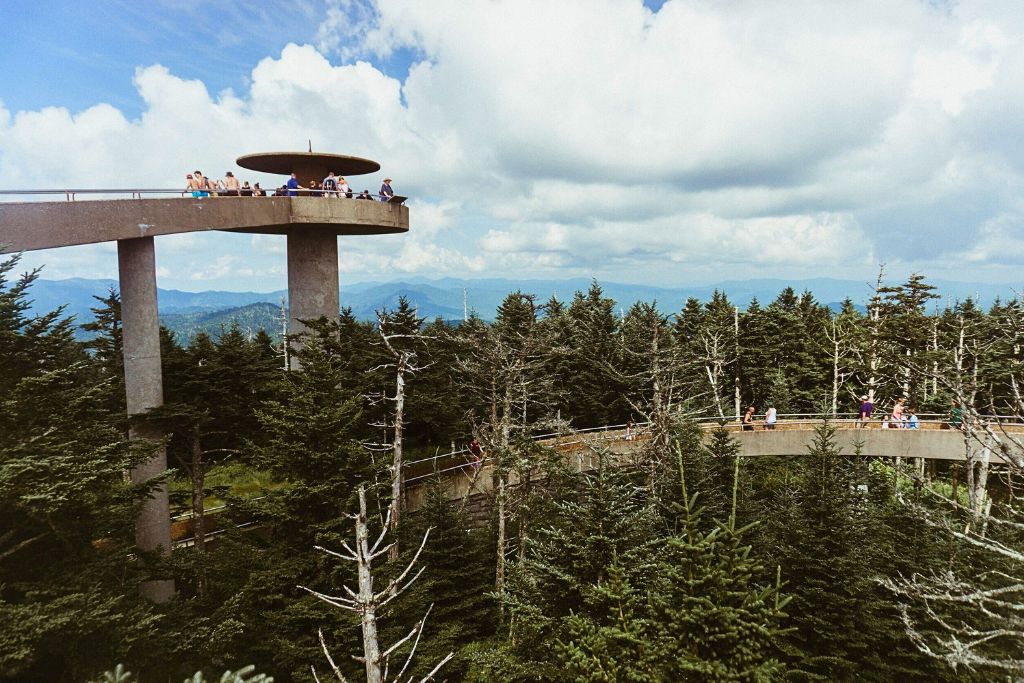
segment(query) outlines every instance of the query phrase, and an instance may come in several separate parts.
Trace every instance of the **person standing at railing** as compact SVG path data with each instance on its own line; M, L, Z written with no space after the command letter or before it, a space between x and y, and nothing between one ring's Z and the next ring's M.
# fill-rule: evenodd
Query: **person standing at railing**
M324 191L323 193L324 197L329 197L333 195L338 196L338 183L333 171L331 171L326 178L324 178L322 182Z
M471 464L474 471L478 470L482 462L484 454L484 449L475 436L471 441L468 448L470 455Z
M341 176L338 180L338 197L353 198L353 193L345 178Z
M293 197L298 196L300 186L295 173L293 172L287 182L286 185L288 196Z
M252 193L254 197L266 197L266 191L261 188L260 183L256 182L253 186L253 193Z
M186 191L191 192L192 198L199 198L200 196L199 186L192 173L186 174Z
M873 403L869 399L867 395L861 397L861 405L859 410L859 414L857 427L860 428L868 426L871 420L874 409Z
M749 406L742 418L742 431L753 431L754 427L754 420L755 406Z
M963 416L963 411L959 404L956 400L951 400L951 408L949 414L949 420L947 424L947 428L959 430L962 428Z
M907 429L915 430L919 428L919 420L914 409L910 408L907 412L908 413L907 424Z
M901 429L905 427L904 422L904 405L905 399L901 398L895 402L891 416L891 428Z
M391 200L395 194L390 184L392 179L386 176L380 189L380 201L387 202Z
M765 415L765 430L774 430L777 420L777 409L770 403Z
M631 420L628 420L625 427L625 440L630 441L634 440L633 424Z

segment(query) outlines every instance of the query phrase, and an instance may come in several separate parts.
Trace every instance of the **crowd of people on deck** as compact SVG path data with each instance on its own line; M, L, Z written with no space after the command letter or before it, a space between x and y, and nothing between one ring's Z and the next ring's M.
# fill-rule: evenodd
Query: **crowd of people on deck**
M396 197L391 185L392 178L385 178L378 193L374 196L367 188L357 194L351 188L345 178L331 172L321 181L310 180L307 187L302 187L295 173L291 174L287 182L274 190L272 196L290 196L351 198L374 201L389 202ZM268 197L267 191L261 188L258 182L252 185L248 181L240 182L231 171L226 171L224 179L216 179L205 176L198 169L186 175L186 193L190 193L193 198L214 197Z
M906 398L898 398L894 405L892 411L882 416L880 425L881 429L918 429L920 423L915 409L906 406ZM858 428L867 428L872 421L875 411L874 405L869 396L861 396L861 404L859 410L857 424Z

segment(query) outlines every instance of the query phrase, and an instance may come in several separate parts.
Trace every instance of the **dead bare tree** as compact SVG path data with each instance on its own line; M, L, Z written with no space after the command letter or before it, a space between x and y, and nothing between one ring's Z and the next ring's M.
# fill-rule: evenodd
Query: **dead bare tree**
M488 326L481 322L464 326L454 367L457 382L463 391L474 397L478 410L469 415L475 434L486 448L492 479L497 527L497 540L495 572L495 589L499 596L504 594L508 548L508 528L515 506L510 497L510 474L517 473L520 485L529 488L531 474L536 464L531 456L532 449L519 448L521 444L531 443L532 432L540 426L558 426L549 417L558 392L548 370L550 360L562 351L538 324L533 296L519 294L506 302L515 309L514 319ZM522 553L528 540L527 527L520 518L519 548ZM499 600L499 621L503 618L504 601Z
M997 454L1011 474L1024 472L1024 438L1007 424L1024 422L1024 407L1019 390L1021 364L1017 362L1015 342L1024 332L1024 316L1008 316L1002 330L974 330L963 315L956 315L950 333L954 343L947 353L928 358L906 360L911 370L957 401L962 412L957 427L963 435L969 503L966 520L958 516L960 508L955 498L946 497L930 485L924 491L950 511L947 515L900 495L904 504L914 509L916 516L982 555L1000 558L1006 569L992 570L979 562L975 571L960 573L949 571L928 575L915 574L880 580L881 585L902 598L899 607L906 632L919 650L956 668L997 670L1024 680L1024 660L1019 645L1024 637L1024 550L987 533L993 525L1017 532L1024 529L1024 512L1009 504L997 506L996 513L986 491L991 461ZM975 402L979 393L979 361L992 345L1009 340L1014 355L1003 369L1003 378L1012 390L1009 406L988 406L993 414L1003 412L1001 417L981 415Z
M855 352L855 346L852 342L854 332L852 321L839 316L832 316L830 320L826 325L825 337L829 345L829 354L831 359L832 373L831 409L834 418L838 413L839 397L842 390L852 373L848 362Z
M390 425L393 435L390 446L392 452L391 477L390 526L392 532L396 531L401 519L405 498L405 490L403 472L403 439L407 377L427 368L432 364L419 364L417 346L432 338L422 335L419 328L422 320L413 316L411 321L416 329L412 332L408 330L390 331L393 326L392 318L387 311L377 311L378 329L381 344L392 360L377 366L370 371L393 369L395 374L395 392L393 397L384 396L384 400L394 402L393 420ZM397 540L391 546L389 560L398 558L399 547Z
M358 575L358 592L344 586L345 595L333 596L302 586L297 587L334 606L360 615L363 644L363 657L353 657L364 664L367 683L400 682L413 659L430 609L409 633L382 651L378 637L377 622L380 611L404 592L420 577L426 567L421 567L412 578L408 578L425 546L431 530L427 530L418 549L404 570L388 582L382 590L375 592L372 564L374 560L389 552L394 543L381 547L390 527L386 521L376 541L371 544L364 487L360 486L358 493L360 509L358 514L352 516L355 528L355 549L342 540L343 552L332 551L319 546L315 548L333 557L356 563ZM322 650L338 681L348 683L332 657L321 629L318 633ZM390 678L389 670L392 657L408 643L410 650L397 674ZM436 664L427 675L420 679L420 683L430 681L453 656L453 651ZM313 677L319 683L316 667L311 665Z
M609 363L606 371L623 385L633 387L626 399L631 408L649 427L650 438L645 440L643 447L635 450L635 462L648 471L648 483L653 486L654 477L664 453L670 452L670 438L682 418L695 414L703 414L710 406L696 407L699 402L707 399L710 394L696 378L700 376L701 362L684 351L668 330L665 317L652 306L640 309L635 320L628 318L623 322L622 366L626 372Z
M702 361L718 415L722 420L726 419L722 402L720 388L727 366L736 361L725 358L725 349L728 342L720 330L702 329L699 334L699 339L704 351Z

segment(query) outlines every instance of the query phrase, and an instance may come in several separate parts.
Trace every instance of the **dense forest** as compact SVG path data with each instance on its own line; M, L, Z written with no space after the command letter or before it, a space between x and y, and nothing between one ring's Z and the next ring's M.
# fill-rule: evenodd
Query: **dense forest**
M75 341L75 323L59 310L39 317L28 314L34 272L18 276L16 255L0 265L0 680L143 681L217 680L228 669L241 681L363 680L367 617L346 607L370 580L364 557L376 553L369 593L380 592L378 646L394 680L420 680L434 671L438 681L909 681L1022 680L1024 671L1024 521L1018 514L1014 478L1024 466L1021 438L1002 428L1024 415L1020 393L1024 311L1019 301L997 302L985 311L970 300L936 310L934 289L920 275L894 286L880 278L873 298L831 311L807 292L786 291L738 311L723 291L704 303L690 298L670 317L645 302L621 314L596 283L567 302L511 292L493 322L423 320L405 300L370 324L343 310L337 320L308 321L313 332L287 350L263 332L249 336L234 328L181 345L166 329L161 337L165 405L145 417L166 432L175 512L191 514L195 539L166 556L135 553L131 524L152 485L132 486L124 473L147 456L145 448L127 440L118 295L97 300L88 343ZM895 460L863 458L836 448L835 420L856 412L862 394L884 408L903 396L919 413L947 415L954 400L960 407L966 461L920 470ZM423 506L410 514L401 503L401 462L463 447L479 438L495 477L489 525L470 525L465 509L433 479ZM739 458L737 444L724 429L705 432L696 418L734 422L747 404L820 417L809 452L791 458ZM641 454L628 463L593 444L594 468L580 473L534 435L629 422L650 424ZM138 598L140 581L173 577L178 595L165 605ZM291 352L302 371L286 371ZM394 545L373 544L382 531Z

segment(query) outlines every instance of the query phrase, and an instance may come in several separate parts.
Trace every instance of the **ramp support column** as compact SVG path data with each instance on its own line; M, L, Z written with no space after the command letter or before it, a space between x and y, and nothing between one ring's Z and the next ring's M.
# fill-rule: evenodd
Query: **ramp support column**
M289 335L298 335L308 330L301 320L310 320L325 316L330 322L336 322L340 311L339 296L339 280L337 235L332 231L292 226L287 235L287 266L289 309ZM297 360L293 357L291 364L292 369L298 369ZM301 348L301 337L292 345Z
M152 236L118 241L119 278L122 304L124 365L127 412L130 417L163 405L163 396L154 243ZM136 546L140 551L170 554L171 545L169 503L167 485L163 482L144 504L136 521ZM167 467L166 449L161 446L153 449L150 458L133 469L130 474L133 483L141 483L165 471ZM155 602L165 602L174 596L174 582L170 578L144 582L140 587L141 595ZM129 439L157 442L163 438L162 430L151 425L138 424L130 426Z

